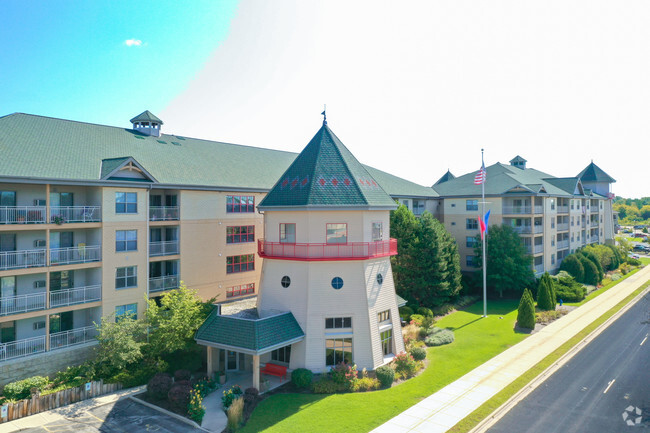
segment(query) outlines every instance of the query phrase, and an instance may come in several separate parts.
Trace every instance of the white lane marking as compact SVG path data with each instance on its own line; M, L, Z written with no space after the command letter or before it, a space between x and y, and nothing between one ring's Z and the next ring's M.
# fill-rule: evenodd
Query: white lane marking
M607 387L604 391L603 393L605 394L608 391L615 381L615 379L613 379L613 380L609 382Z
M646 336L642 341L640 344L640 346L642 346L648 338L647 334Z

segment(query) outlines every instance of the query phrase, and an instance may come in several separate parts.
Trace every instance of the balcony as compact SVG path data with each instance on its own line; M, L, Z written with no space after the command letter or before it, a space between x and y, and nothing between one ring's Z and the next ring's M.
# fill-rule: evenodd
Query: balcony
M46 308L46 293L40 293L25 295L20 295L0 298L0 316L5 316L15 314L23 313L31 311L42 310Z
M568 231L569 229L569 224L567 223L558 223L557 226L557 231Z
M50 292L50 308L66 306L87 303L101 300L101 285L93 285L84 287L60 290Z
M179 240L172 240L174 241L169 241L151 242L149 245L149 253L151 257L170 255L174 255L179 254Z
M557 213L560 213L565 214L569 213L569 206L557 206Z
M542 214L543 212L543 205L535 205L533 210L535 214Z
M101 222L101 206L54 206L50 208L50 222L58 224L71 223Z
M150 221L175 221L179 220L179 206L158 206L154 207L149 207L149 217Z
M542 264L538 264L540 265L534 265L534 271L536 275L540 275L544 273L544 265Z
M101 261L101 246L97 245L98 246L82 246L62 248L54 248L50 249L50 266L59 265L63 265L76 264Z
M46 348L46 335L29 338L6 343L0 343L0 361L3 361L28 356L44 352Z
M6 251L0 253L0 270L20 269L46 266L46 253L45 249L40 249L36 250Z
M149 279L149 292L156 292L175 289L179 288L178 279L178 275L167 275L169 276L153 277Z
M534 233L537 234L543 233L544 229L545 228L541 225L534 225L533 230Z
M591 227L598 227L599 223L598 221L591 221L590 224Z
M599 237L597 236L591 236L590 239L590 243L598 243L599 241Z
M532 228L530 225L526 226L525 225L523 226L512 226L513 230L518 233L521 234L528 234L532 233Z
M54 350L90 342L95 341L98 334L98 329L94 326L89 326L56 333L50 334L50 350Z
M569 247L569 241L567 240L557 241L557 250L561 250L568 249Z
M258 253L260 257L277 259L309 261L352 260L361 260L380 257L392 256L397 254L397 239L391 239L386 241L366 242L358 242L342 244L289 243L271 242L260 239L258 242Z
M521 206L503 205L502 209L502 213L505 214L530 214L531 212L531 206L525 206L523 205Z
M46 210L45 206L4 206L0 208L0 224L41 224L46 222L45 216L46 214Z
M544 247L541 243L540 245L534 245L533 249L533 253L536 254L543 253L544 249Z

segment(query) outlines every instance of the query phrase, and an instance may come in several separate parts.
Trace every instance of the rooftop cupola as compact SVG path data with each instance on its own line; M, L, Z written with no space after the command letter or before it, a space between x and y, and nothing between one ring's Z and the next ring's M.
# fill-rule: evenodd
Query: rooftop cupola
M133 129L141 133L146 135L158 137L160 136L161 127L164 122L147 110L130 120L133 125Z
M524 169L526 168L526 164L527 160L518 155L509 161L511 165L512 166L523 170Z

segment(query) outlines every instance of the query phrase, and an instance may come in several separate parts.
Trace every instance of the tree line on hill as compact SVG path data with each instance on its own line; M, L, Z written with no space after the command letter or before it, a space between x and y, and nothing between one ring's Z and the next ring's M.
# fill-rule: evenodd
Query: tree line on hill
M624 225L630 225L642 223L650 224L650 197L646 197L635 199L625 198L617 196L613 204L613 209L619 213L619 222Z

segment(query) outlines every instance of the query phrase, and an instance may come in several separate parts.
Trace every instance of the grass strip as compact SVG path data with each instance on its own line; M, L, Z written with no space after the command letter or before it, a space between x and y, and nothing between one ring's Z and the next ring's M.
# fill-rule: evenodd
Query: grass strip
M585 328L529 370L506 387L492 398L486 402L477 409L454 426L447 432L456 433L463 433L468 432L476 426L481 421L486 418L514 395L575 346L579 343L598 327L620 310L650 285L650 281L648 281Z

